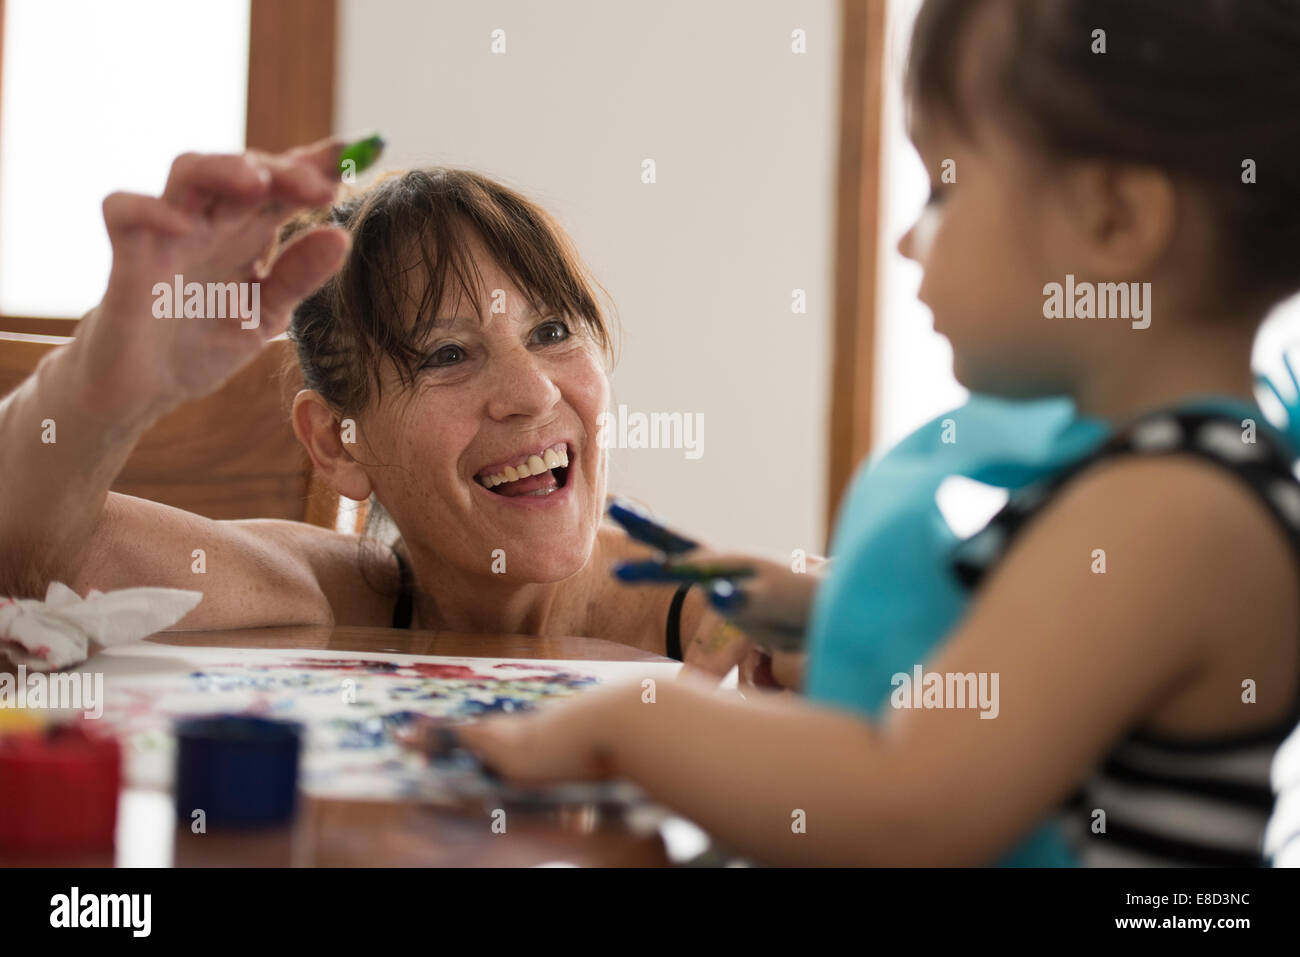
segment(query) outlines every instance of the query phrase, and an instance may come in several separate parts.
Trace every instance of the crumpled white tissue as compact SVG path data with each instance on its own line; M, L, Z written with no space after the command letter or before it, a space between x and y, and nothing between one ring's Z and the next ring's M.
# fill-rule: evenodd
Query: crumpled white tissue
M84 599L68 586L58 582L50 582L44 600L0 598L0 665L7 659L32 671L52 671L81 663L89 656L90 644L109 646L144 638L177 622L200 602L203 593L197 591L155 587L138 587L102 592L91 589Z

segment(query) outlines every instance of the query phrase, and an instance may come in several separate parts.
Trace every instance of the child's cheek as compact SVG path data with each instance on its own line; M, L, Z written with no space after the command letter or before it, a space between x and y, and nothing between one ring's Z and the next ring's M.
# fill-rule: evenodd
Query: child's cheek
M914 239L919 260L924 270L918 297L932 310L936 330L945 333L963 322L961 312L971 306L966 274L969 266L969 253L963 251L957 231L958 223L935 212L928 212L918 223Z

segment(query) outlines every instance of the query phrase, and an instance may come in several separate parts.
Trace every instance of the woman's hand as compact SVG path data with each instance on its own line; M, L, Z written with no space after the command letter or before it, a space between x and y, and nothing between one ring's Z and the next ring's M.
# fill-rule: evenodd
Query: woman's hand
M802 652L773 652L750 643L745 657L739 667L739 682L742 687L748 686L760 689L802 691L806 654Z
M772 653L792 653L802 649L813 599L826 561L819 558L806 558L808 571L796 571L783 563L743 555L710 554L700 557L701 563L748 564L757 572L751 577L736 580L730 589L714 587L710 597L712 607L757 644Z
M183 155L174 162L162 197L117 193L104 200L104 215L113 251L112 269L104 299L83 321L75 344L85 409L109 419L155 418L184 401L213 392L287 326L294 307L338 269L346 256L350 239L339 229L318 229L305 233L276 255L274 251L279 228L295 211L332 202L338 178L336 163L341 141L331 139L281 154ZM155 315L156 283L174 289L178 274L182 283L257 283L258 314L251 318L160 318ZM172 315L184 316L184 299L172 303ZM254 302L250 286L242 293L245 303Z
M796 572L782 563L740 554L725 554L702 550L689 555L691 565L748 565L757 570L755 576L735 581L736 594L728 601L720 601L710 592L711 605L683 648L685 662L694 669L720 677L738 665L740 686L774 690L801 690L805 656L802 646L813 596L826 560L809 558L809 572Z

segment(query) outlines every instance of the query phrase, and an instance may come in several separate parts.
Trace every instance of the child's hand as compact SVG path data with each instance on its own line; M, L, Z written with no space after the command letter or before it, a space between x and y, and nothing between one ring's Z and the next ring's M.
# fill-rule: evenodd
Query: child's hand
M104 200L104 215L113 251L112 271L103 301L84 319L76 342L87 406L110 416L157 416L184 401L213 392L275 336L285 329L295 304L322 284L342 263L349 245L347 234L333 228L309 231L274 255L279 227L299 209L331 203L336 189L339 140L329 140L282 154L186 155L174 161L162 197L117 193ZM229 315L230 296L226 293L227 318L159 318L155 313L160 282L173 291L177 274L183 283L239 283L258 283L258 314L255 319ZM172 315L184 317L185 300L171 303ZM251 305L251 285L243 298Z
M523 786L569 781L607 779L613 775L612 746L635 708L651 706L641 704L641 686L636 684L609 687L586 692L571 700L554 704L532 714L495 716L456 728L460 743L476 754L487 767L503 779Z

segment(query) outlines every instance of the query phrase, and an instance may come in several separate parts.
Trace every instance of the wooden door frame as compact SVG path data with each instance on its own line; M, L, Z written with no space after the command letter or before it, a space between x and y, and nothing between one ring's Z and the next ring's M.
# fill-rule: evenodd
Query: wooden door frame
M882 134L884 70L888 0L841 0L842 58L841 62L837 200L835 235L835 300L833 324L827 501L827 528L830 532L842 496L856 467L866 456L871 446L881 223Z

